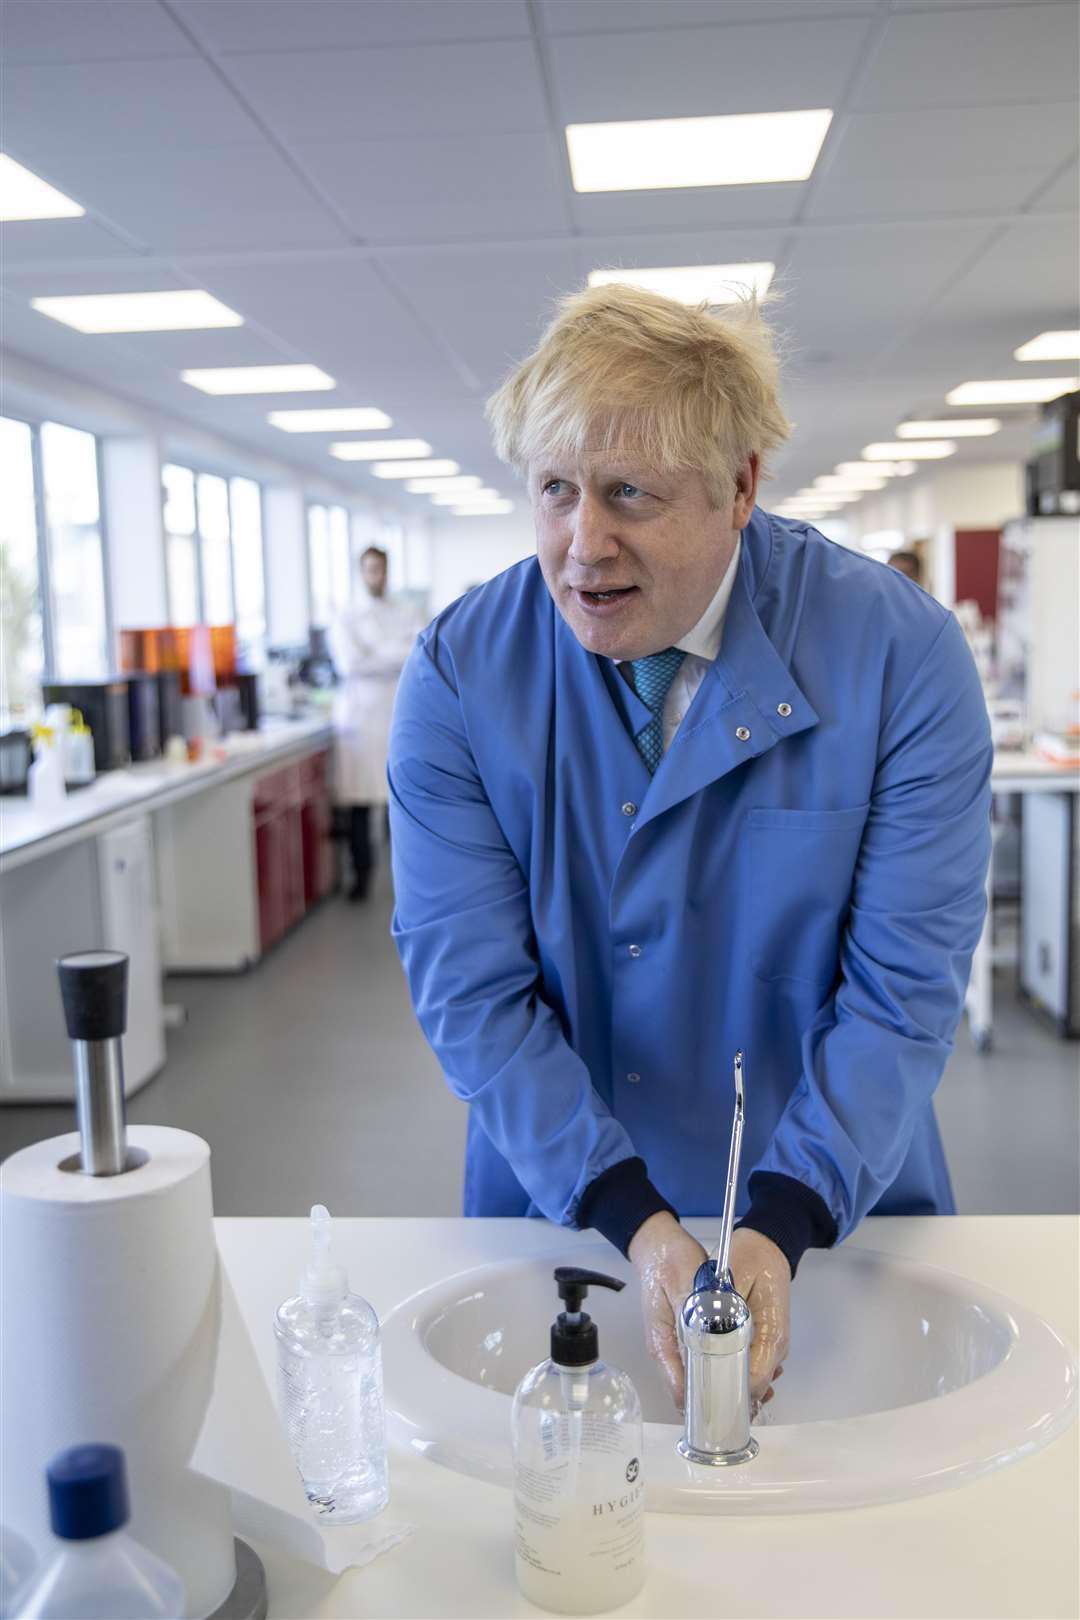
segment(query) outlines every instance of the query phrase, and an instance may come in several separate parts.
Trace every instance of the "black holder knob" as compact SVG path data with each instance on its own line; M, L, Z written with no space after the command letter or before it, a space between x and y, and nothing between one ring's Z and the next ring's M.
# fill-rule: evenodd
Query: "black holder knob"
M68 1036L72 1041L99 1042L123 1035L126 1029L129 957L124 953L108 950L91 950L69 954L57 960L57 967Z

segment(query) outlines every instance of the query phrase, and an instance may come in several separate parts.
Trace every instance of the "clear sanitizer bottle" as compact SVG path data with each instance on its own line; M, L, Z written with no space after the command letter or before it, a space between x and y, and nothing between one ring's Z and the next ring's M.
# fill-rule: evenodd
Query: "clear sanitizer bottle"
M350 1524L369 1519L386 1507L389 1491L382 1380L380 1329L375 1311L363 1298L349 1292L345 1271L334 1263L331 1252L331 1217L323 1205L311 1210L312 1252L298 1295L285 1301L275 1314L274 1329L277 1338L280 1405L289 1441L308 1499L319 1518L330 1523Z
M551 1357L527 1374L516 1390L512 1412L516 1575L521 1592L531 1601L550 1610L579 1614L611 1609L629 1601L639 1592L645 1579L644 1534L643 1426L639 1397L628 1375L600 1361L597 1328L580 1306L591 1285L619 1290L626 1285L602 1274L562 1266L553 1273L565 1308L551 1328Z

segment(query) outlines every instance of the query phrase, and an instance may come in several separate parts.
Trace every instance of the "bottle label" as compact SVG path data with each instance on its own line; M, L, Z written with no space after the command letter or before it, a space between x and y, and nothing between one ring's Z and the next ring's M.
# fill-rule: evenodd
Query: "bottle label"
M626 1454L626 1432L600 1415L578 1414L573 1424L566 1414L553 1414L540 1426L540 1466L518 1464L515 1474L515 1540L517 1554L523 1565L543 1576L583 1581L616 1575L624 1578L640 1565L643 1555L644 1486L640 1454Z

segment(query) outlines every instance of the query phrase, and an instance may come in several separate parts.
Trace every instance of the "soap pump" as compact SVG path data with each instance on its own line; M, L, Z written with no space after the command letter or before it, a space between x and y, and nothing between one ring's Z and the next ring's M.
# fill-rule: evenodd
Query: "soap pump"
M599 1360L598 1328L581 1306L591 1286L620 1291L626 1284L603 1274L574 1267L557 1267L553 1275L564 1308L551 1326L550 1358L532 1369L517 1386L512 1409L516 1574L521 1593L540 1606L564 1613L593 1613L622 1605L638 1594L645 1577L644 1544L643 1425L639 1398L629 1375Z

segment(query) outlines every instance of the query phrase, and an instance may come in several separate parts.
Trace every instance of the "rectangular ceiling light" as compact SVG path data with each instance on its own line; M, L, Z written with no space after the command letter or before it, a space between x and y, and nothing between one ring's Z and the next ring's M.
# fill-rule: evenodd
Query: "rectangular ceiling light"
M1014 359L1024 362L1080 359L1080 330L1058 330L1041 333L1014 351Z
M87 334L205 329L242 326L243 317L207 292L200 290L170 290L153 292L37 297L30 300L34 310Z
M591 287L616 283L640 287L691 305L706 302L713 306L738 302L751 291L763 299L773 276L776 266L768 261L723 265L671 267L626 270L616 269L591 271L588 278Z
M897 476L908 476L916 472L916 463L910 460L891 462L876 460L869 469L873 475L887 478ZM860 475L866 472L868 464L864 462L842 462L833 469L839 475Z
M905 458L916 460L929 460L942 459L955 453L957 447L955 443L945 440L931 440L923 441L914 440L903 442L876 442L863 447L862 456L867 461L895 461Z
M5 154L0 153L0 219L5 222L79 217L85 214L84 208Z
M468 516L497 515L513 511L513 503L508 500L499 500L491 503L478 505L466 504L453 507L451 512L456 516Z
M814 487L826 491L852 491L856 490L875 491L886 487L886 479L874 476L868 464L866 473L857 475L824 475L814 479Z
M295 433L318 432L384 430L392 426L392 419L380 410L373 408L328 408L323 409L271 411L268 415L268 422L281 430Z
M352 461L368 461L426 457L431 455L431 446L421 439L401 439L396 440L345 441L330 445L330 454L341 460Z
M861 499L861 492L849 488L845 489L823 490L811 488L805 488L797 492L797 500L815 502L820 498L826 501L830 504L852 502Z
M579 193L792 182L806 180L812 172L833 115L829 108L802 111L566 125L566 136L574 188Z
M461 475L456 477L444 478L427 477L408 481L405 486L406 492L418 494L431 494L437 492L457 491L462 492L479 490L482 482L478 475Z
M923 439L947 436L955 438L989 436L1001 430L1002 422L997 418L955 418L943 420L917 420L900 423L896 429L897 439Z
M180 374L182 381L209 394L220 395L238 395L325 390L336 387L334 379L314 365L300 364L184 370Z
M962 384L946 395L946 403L952 405L1003 405L1047 402L1075 390L1080 384L1080 380L1075 377L1043 377L1001 380L973 381Z
M459 472L459 464L451 460L386 461L375 463L370 467L374 476L385 479L396 478L415 478L423 476L453 476Z

